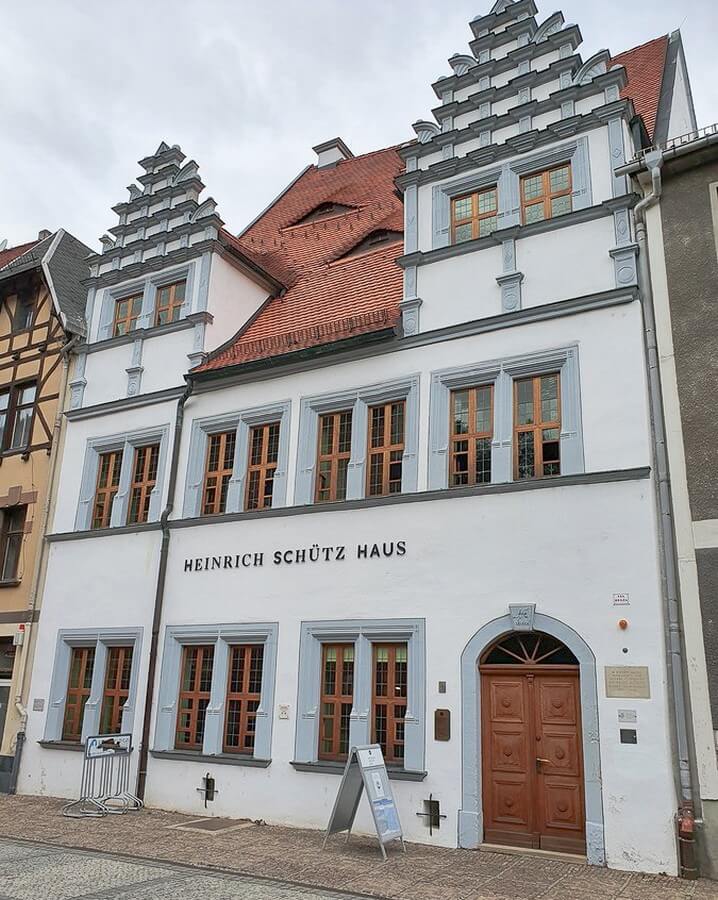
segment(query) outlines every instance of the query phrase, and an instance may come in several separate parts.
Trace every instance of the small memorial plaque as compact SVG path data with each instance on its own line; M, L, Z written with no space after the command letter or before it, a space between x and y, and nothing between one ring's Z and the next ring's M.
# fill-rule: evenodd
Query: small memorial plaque
M605 666L605 689L607 698L623 698L650 699L650 683L648 666Z

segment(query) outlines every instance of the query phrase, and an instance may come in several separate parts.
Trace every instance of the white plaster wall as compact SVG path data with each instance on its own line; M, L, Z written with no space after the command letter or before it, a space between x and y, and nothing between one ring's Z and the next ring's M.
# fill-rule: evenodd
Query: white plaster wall
M208 310L214 317L214 322L206 327L204 349L208 351L214 350L232 337L268 297L267 289L259 286L231 264L217 254L213 254L211 264L209 286Z
M58 630L120 627L143 628L141 651L137 658L139 664L138 693L134 718L133 743L136 748L140 741L151 633L153 604L160 540L159 532L141 533L50 544L49 550L43 614L39 623L28 708L27 736L17 788L18 792L76 799L79 795L83 756L80 752L55 749L45 751L37 742L43 739L47 706L51 702L50 689ZM44 700L45 711L39 712L32 709L35 698ZM132 765L132 784L136 776L137 754Z
M678 54L676 65L668 133L668 139L676 137L692 132L696 126L689 89L688 76L682 54Z
M156 335L144 341L142 363L144 367L141 389L144 394L179 386L184 384L183 374L189 369L188 354L192 352L194 347L194 329L189 329Z
M60 533L74 530L88 440L168 425L170 429L169 441L171 441L175 418L176 403L170 401L83 420L67 423L60 469L54 515L49 527L49 533ZM166 472L163 488L163 506L166 493Z
M423 300L421 312L421 330L427 331L455 323L498 314L501 310L501 292L494 278L502 272L501 249L498 245L472 252L419 267L417 285L418 294Z
M534 117L532 118L531 127L532 129L541 131L554 123L561 121L561 113L560 109L555 109Z

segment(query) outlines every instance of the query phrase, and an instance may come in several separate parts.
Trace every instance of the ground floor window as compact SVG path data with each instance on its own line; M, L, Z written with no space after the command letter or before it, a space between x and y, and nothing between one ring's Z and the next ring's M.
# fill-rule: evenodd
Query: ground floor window
M295 762L301 764L345 761L352 746L370 743L379 743L388 765L412 771L423 771L424 759L425 657L423 620L390 620L340 621L303 623L300 652L299 699L295 753Z
M50 693L51 697L46 722L44 740L82 743L88 735L127 733L132 731L137 694L138 666L142 629L110 629L99 631L91 629L61 630L58 635Z
M243 757L267 760L271 758L271 738L278 627L276 623L175 626L167 628L161 666L160 696L153 752L182 752L200 755L232 754L239 759Z

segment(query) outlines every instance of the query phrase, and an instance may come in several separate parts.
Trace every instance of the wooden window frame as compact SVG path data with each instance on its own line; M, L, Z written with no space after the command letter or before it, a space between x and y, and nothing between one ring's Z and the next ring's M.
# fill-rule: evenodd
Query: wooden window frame
M26 505L12 507L7 507L2 510L2 523L0 527L0 583L8 584L19 582L17 575L25 528L27 509ZM6 570L8 555L12 541L16 541L18 545L12 572L8 574Z
M70 662L68 673L62 726L61 739L68 742L77 743L81 742L85 706L91 694L91 687L96 655L96 646L71 647ZM78 686L74 688L71 685L73 670L73 663L77 656L80 660L79 669ZM89 685L88 683L88 671L89 669Z
M207 434L201 509L201 515L221 515L226 511L229 482L234 472L234 461L236 449L236 429L225 430ZM210 469L213 441L219 439L219 448L217 456L218 468ZM232 441L231 466L223 465L227 455L227 445L228 441ZM211 491L215 491L212 500L208 500ZM210 485L210 479L215 479L216 483ZM226 478L226 490L224 489Z
M327 642L322 644L320 675L320 695L318 741L317 756L319 760L346 761L349 749L349 716L354 703L354 696L356 673L356 648L353 642ZM328 650L336 651L336 662L333 692L327 692L325 674ZM345 653L350 649L352 656L351 693L346 692L344 675ZM327 721L331 722L331 738L332 750L328 751L321 748L325 739L325 725ZM342 720L346 721L346 750L341 749ZM325 705L332 704L334 711L331 715L323 713ZM343 715L342 708L349 706L349 714ZM339 710L337 715L337 705Z
M214 665L214 644L205 645L187 644L183 646L180 669L180 681L178 693L174 745L176 750L193 751L202 751L206 725L206 711L211 698L211 684ZM190 656L195 650L197 654L192 685L188 690L183 688L186 669ZM206 690L202 690L202 679L206 656L211 656L210 679L210 687ZM204 715L201 727L201 740L197 741L199 725L200 711ZM182 709L182 700L191 700L193 706L189 709ZM181 733L185 733L193 739L183 743L179 738ZM181 718L185 715L189 716L189 724L185 727L181 726ZM201 709L200 704L206 701L205 706Z
M498 228L499 198L497 185L490 185L475 191L455 196L450 198L451 244L457 244L456 235L456 229L461 226L471 224L472 228L471 240L487 235L481 235L481 222L491 218L497 219L496 226L489 234ZM493 193L495 197L496 203L494 210L482 213L479 210L479 198L483 195ZM471 215L461 219L456 219L456 207L458 203L467 199L471 199Z
M552 201L563 196L569 196L571 202L569 212L573 210L572 194L573 190L573 171L571 162L564 162L540 171L527 173L521 176L520 181L521 222L525 225L534 223L527 223L526 214L527 207L538 205L542 199L544 216L542 221L560 217L552 215ZM525 201L524 186L527 180L536 177L542 177L542 195L529 201ZM551 192L551 173L564 168L568 168L568 188L555 192Z
M380 744L386 763L403 766L405 757L405 717L408 704L408 659L409 647L407 641L399 642L375 642L372 646L372 698L371 721L371 742ZM387 666L386 694L378 694L377 663L377 654L382 648L389 651ZM397 684L397 668L396 651L401 648L405 651L403 694L396 695L396 691L402 687ZM382 741L377 728L377 713L379 709L385 710L385 740ZM404 714L400 716L396 715L396 705L404 706ZM397 755L395 751L397 746L401 748L401 754Z
M228 649L228 663L225 718L223 736L223 753L253 755L256 735L256 713L260 706L264 661L264 644L231 644ZM237 745L229 743L229 735L231 707L233 703L239 703L237 737ZM241 673L241 684L239 690L232 690L234 659L239 655L243 657ZM253 667L255 653L259 653L259 670L258 674L259 684L252 684L254 674L256 680L256 671Z
M316 470L314 499L315 503L339 502L346 499L348 468L352 450L352 434L354 415L353 408L339 410L318 414ZM332 444L331 451L327 453L322 453L322 442L323 424L326 419L332 419ZM342 416L349 416L349 449L339 451L340 441ZM344 460L347 464L347 472L344 483L344 496L338 496L338 476L339 466ZM321 497L322 493L328 489L322 487L321 464L330 462L328 497Z
M8 397L7 406L5 410L5 420L2 433L0 448L4 452L10 452L14 453L25 452L31 445L35 419L35 412L38 401L38 383L36 379L28 379L11 383L2 393ZM24 444L14 444L15 432L19 419L19 415L24 411L30 411L28 434L28 439ZM22 392L29 388L34 388L35 392L32 402L21 403L19 398Z
M114 500L119 490L123 457L123 448L109 450L98 454L98 460L95 487L90 525L90 529L106 528L110 527L111 523ZM101 484L103 472L103 461L106 457L110 459L107 472L108 478L108 484ZM101 517L98 517L97 511L101 497L105 501ZM113 483L115 470L117 474L116 483Z
M160 442L136 446L134 450L131 477L128 496L127 524L140 524L148 521L151 495L156 486L159 464ZM138 463L142 452L144 452L144 457L138 478ZM137 494L138 502L135 512L133 499Z
M99 730L103 734L119 734L122 730L122 717L124 707L128 701L130 693L134 645L108 646L106 657L105 671ZM113 661L116 657L117 661L113 669ZM108 722L105 717L109 713Z
M187 279L183 278L169 284L158 285L156 289L156 306L154 320L155 327L161 327L172 323L179 320L181 309L186 301ZM184 286L184 296L178 301L176 297L177 288L181 285ZM166 304L161 304L160 299L162 291L168 290L168 299ZM160 321L162 314L169 312L169 319L165 322ZM177 314L175 318L175 311Z
M37 307L36 299L32 294L18 293L16 296L16 302L12 317L11 330L12 334L19 334L33 329ZM21 310L23 313L23 322L21 323L20 318ZM27 314L29 310L29 322L27 322L28 317Z
M372 404L368 409L368 413L366 491L366 497L373 497L386 496L401 493L403 477L403 459L406 443L406 422L407 406L406 397L384 403ZM383 444L376 446L372 446L372 420L373 412L380 409L384 409L384 425ZM391 443L391 420L392 406L402 406L402 419L403 425L401 442ZM372 457L382 456L382 469L381 492L372 492ZM392 482L390 467L398 463L401 467L401 474L398 491L390 490ZM401 460L391 460L391 454L401 452Z
M250 511L272 508L274 475L278 465L281 430L281 422L270 422L249 426L248 433L247 466L244 509ZM260 458L258 462L252 462L252 455L254 436L261 431L260 446ZM276 439L273 459L268 458L271 445L270 436L272 429L276 429ZM255 500L253 498L253 476L256 476L257 491Z
M552 371L513 379L513 471L514 479L524 481L546 477L557 477L561 471L560 437L561 427L561 370ZM543 470L544 465L542 431L550 428L558 430L559 458L558 462L559 472L553 475L544 475ZM546 377L555 377L557 382L557 399L558 419L544 422L541 417L541 380ZM519 434L533 432L534 450L534 475L519 478ZM518 396L519 384L531 380L534 411L534 420L538 411L539 418L535 423L519 425Z
M112 329L112 337L124 336L131 333L137 329L137 323L142 314L143 297L143 293L134 293L120 297L114 298ZM120 303L129 302L127 315L123 316L119 316ZM139 299L139 311L133 315L134 302ZM118 327L124 324L127 326L127 330L123 332L118 331Z
M449 488L471 485L491 483L491 444L494 434L494 383L453 388L450 390L449 403ZM464 434L455 432L455 404L456 394L462 392L469 392L469 408L468 415L470 424L476 422L477 398L477 391L486 389L490 390L489 419L490 427L488 431L481 432L470 429ZM476 444L477 440L489 440L489 478L482 481L477 481L476 460ZM454 482L455 477L460 474L456 467L456 459L459 453L456 449L456 444L459 440L468 442L468 480L462 484Z

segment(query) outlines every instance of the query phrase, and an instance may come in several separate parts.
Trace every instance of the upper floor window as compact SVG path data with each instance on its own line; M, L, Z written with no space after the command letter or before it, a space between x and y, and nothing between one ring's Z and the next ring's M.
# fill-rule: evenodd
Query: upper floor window
M113 502L119 488L123 454L121 449L100 454L99 461L91 528L105 528L110 526Z
M122 730L122 718L123 710L129 699L132 666L133 646L113 646L108 648L107 653L105 677L100 722L100 734L119 734Z
M12 327L13 332L18 332L32 328L35 306L32 297L20 295L18 295L14 312Z
M245 506L246 510L254 510L271 508L272 502L274 473L277 467L279 452L280 422L267 424L252 426L249 433L249 453L247 473L247 482Z
M352 410L322 414L319 419L319 440L315 497L316 502L326 502L346 500L347 476L348 466L351 454L352 418Z
M491 461L493 430L493 384L459 389L451 392L450 429L450 458L449 487L491 483Z
M175 283L158 287L157 292L155 318L155 325L160 326L179 320L180 316L180 312L185 300L186 288L186 280L182 280Z
M148 522L149 511L152 492L156 486L160 449L160 443L150 445L135 447L132 478L130 485L130 500L128 514L128 524Z
M560 474L560 439L561 425L560 380L558 372L515 380L514 386L515 397L514 452L514 473L517 480L536 478Z
M202 506L202 515L222 514L226 511L229 483L233 473L235 449L236 445L236 430L208 435Z
M22 546L27 506L17 506L5 508L2 512L2 523L0 527L0 563L2 567L0 571L0 582L11 582L17 579L19 560Z
M2 449L15 450L26 448L30 444L34 408L36 395L36 382L13 385L9 390L0 393L0 432Z
M571 212L572 208L572 173L570 164L564 164L542 172L526 175L521 178L521 198L522 220L525 225L552 218Z
M142 311L143 296L142 293L127 297L115 300L113 322L113 336L119 336L127 334L135 330L138 326L138 320Z
M369 438L367 480L367 496L383 496L402 492L402 469L405 435L405 413L406 401L402 400L369 407Z
M489 235L497 229L498 195L496 186L470 194L454 198L451 203L451 225L452 243L458 243Z

